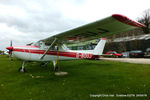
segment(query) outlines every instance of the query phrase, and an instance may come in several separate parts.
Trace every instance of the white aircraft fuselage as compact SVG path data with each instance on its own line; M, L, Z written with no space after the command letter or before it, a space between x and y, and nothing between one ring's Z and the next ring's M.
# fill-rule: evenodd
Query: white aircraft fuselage
M12 54L13 52L13 56L26 61L52 61L56 60L58 54L59 58L59 60L80 59L93 59L98 56L95 56L91 53L86 51L86 52L82 50L74 50L60 51L50 50L43 59L40 59L46 50L43 49L43 50L38 47L34 46L19 46L15 47L14 45L13 49ZM58 53L59 51L59 55Z
M41 61L46 62L51 61L55 61L59 55L59 60L64 60L81 59L94 59L99 58L102 53L102 51L103 51L106 40L107 39L103 38L101 40L95 48L94 50L70 50L64 45L61 46L59 50L60 51L54 50L49 50L43 58L42 60L41 58L46 51L48 47L47 48L43 42L42 45L40 47L32 45L30 46L15 46L7 47L7 49L12 51L12 54L13 56L25 61Z

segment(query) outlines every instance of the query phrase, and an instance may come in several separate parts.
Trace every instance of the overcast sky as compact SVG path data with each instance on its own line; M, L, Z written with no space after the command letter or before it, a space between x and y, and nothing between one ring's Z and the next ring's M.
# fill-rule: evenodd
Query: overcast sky
M112 14L116 14L116 13L125 15L134 20L141 16L143 11L150 8L149 3L150 5L150 0L0 0L0 50L5 50L5 46L6 47L10 45L10 40L12 40L14 46L19 45L25 45L28 43L35 42L42 39L46 38L54 34L62 32L88 23L111 15Z

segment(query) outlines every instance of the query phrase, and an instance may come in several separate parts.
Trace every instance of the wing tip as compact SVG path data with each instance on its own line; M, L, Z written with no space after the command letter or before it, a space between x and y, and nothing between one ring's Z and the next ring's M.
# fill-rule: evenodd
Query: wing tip
M112 17L121 22L135 27L147 27L145 25L138 22L134 21L123 15L119 14L113 14Z

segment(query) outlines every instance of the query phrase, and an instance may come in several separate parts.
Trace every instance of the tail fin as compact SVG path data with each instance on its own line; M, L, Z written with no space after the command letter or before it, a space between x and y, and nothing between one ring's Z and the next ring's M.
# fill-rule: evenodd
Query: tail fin
M93 51L93 55L102 55L106 41L106 38L101 38L101 39L94 49Z

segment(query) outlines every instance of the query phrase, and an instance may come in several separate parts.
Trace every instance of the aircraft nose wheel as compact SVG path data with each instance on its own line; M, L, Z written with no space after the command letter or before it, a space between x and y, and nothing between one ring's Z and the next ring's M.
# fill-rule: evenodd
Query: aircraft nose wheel
M25 67L24 68L26 61L24 61L22 65L23 66L19 68L18 71L21 72L26 72Z
M25 68L20 67L18 70L20 72L26 72Z

